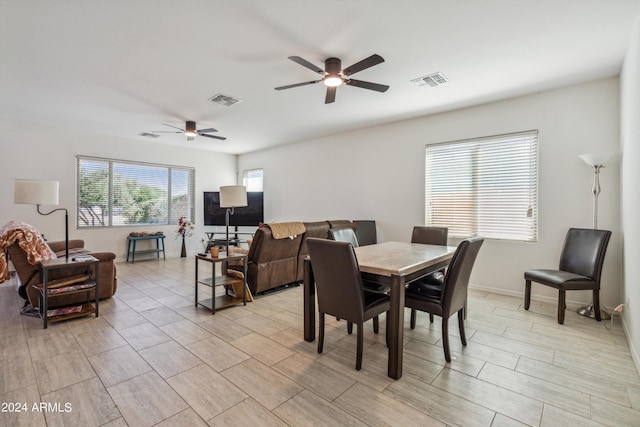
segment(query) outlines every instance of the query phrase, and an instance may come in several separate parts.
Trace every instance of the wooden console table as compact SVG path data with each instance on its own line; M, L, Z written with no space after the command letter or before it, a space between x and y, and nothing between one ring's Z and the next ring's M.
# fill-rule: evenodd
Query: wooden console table
M127 236L128 244L127 257L126 261L129 261L130 254L132 258L132 265L135 261L135 255L145 253L156 253L158 259L161 252L163 254L163 258L166 260L164 239L167 236L163 235L148 235L146 236ZM156 244L156 248L154 249L136 250L136 243L141 240L155 240ZM160 248L160 241L162 246Z

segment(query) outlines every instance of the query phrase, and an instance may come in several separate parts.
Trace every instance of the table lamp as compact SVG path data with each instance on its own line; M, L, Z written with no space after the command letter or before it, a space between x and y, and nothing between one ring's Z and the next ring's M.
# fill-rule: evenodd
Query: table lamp
M65 257L69 259L68 215L67 208L58 208L46 213L40 211L40 205L59 205L59 181L42 181L36 180L16 179L14 186L14 204L36 204L38 213L42 215L49 215L55 211L65 210Z
M220 186L220 208L226 208L225 218L226 226L226 245L227 257L229 253L229 231L230 215L234 215L234 208L239 207L248 207L246 187L238 185L232 186Z

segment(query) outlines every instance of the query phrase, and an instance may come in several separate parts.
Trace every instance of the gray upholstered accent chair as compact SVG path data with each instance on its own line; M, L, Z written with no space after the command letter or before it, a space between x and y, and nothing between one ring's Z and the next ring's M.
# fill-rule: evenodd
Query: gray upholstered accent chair
M542 269L529 270L524 273L525 283L525 295L524 308L528 310L530 306L531 288L531 281L558 289L559 293L557 319L559 324L563 324L566 306L566 290L593 290L593 303L596 320L601 321L601 314L599 300L600 280L606 251L611 234L608 230L570 228L565 238L558 270Z
M446 246L448 241L448 227L419 226L415 226L412 232L411 243L416 243ZM424 277L418 280L424 286L432 287L436 290L443 285L445 269L443 268ZM411 309L411 329L415 328L416 320L416 309ZM433 323L434 317L432 313L429 313L430 322ZM465 319L466 317L466 308L465 310Z
M362 279L354 250L351 243L315 238L308 238L308 245L316 283L319 318L319 328L318 353L322 353L324 340L325 326L325 314L332 315L348 321L357 325L357 346L356 369L360 371L362 364L363 342L363 323L370 319L374 319L374 332L378 333L378 315L390 310L390 298L385 294L367 291L363 288Z
M481 237L463 240L458 246L447 269L442 288L436 288L427 286L415 281L409 284L405 291L405 306L410 308L427 312L442 317L442 339L446 361L451 362L448 334L448 321L452 314L457 312L460 335L462 344L466 346L463 311L467 300L467 292L470 275L478 253L484 241Z

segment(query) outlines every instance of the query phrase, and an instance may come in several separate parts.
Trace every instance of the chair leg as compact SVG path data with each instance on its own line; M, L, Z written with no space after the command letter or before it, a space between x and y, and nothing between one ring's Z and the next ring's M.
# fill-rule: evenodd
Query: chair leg
M596 321L601 321L601 315L599 299L599 290L594 290L593 293L593 307Z
M357 327L357 347L356 366L356 370L361 370L362 363L363 345L363 324L358 322Z
M559 290L558 311L557 318L558 316L558 321L559 325L564 323L564 319L566 303L566 291L564 290Z
M353 330L353 324L352 322L348 322L347 325L347 330L349 335L351 335Z
M434 315L431 313L429 313L429 317L430 323L433 323L434 321Z
M375 334L378 334L379 332L379 317L377 316L376 315L373 319L373 329Z
M526 280L525 285L525 291L524 308L525 310L529 310L530 306L531 288L531 282L530 280Z
M323 313L319 313L319 328L318 347L317 352L322 354L323 348L324 339L325 325L325 314Z
M443 346L445 355L445 359L447 362L451 362L451 358L449 345L448 330L448 320L443 317L442 320L442 334Z
M466 346L467 344L464 326L464 308L458 311L458 319L460 335L463 346Z
M412 307L411 312L410 323L410 327L411 329L415 329L416 323L416 309L413 309Z

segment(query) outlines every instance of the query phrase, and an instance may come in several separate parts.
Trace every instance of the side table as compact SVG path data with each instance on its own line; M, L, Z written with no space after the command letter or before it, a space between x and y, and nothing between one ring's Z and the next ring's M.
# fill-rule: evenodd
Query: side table
M95 317L99 317L99 285L98 281L99 273L99 260L91 256L78 256L70 258L61 258L42 261L40 265L41 285L36 287L40 293L40 315L43 320L44 329L48 328L48 322L54 322L87 315L95 313ZM67 306L57 307L49 313L49 299L65 295L77 294L86 293L87 301L81 305L73 304ZM61 279L49 280L49 273L54 270L78 267L84 267L84 273ZM91 300L91 291L94 291L94 298Z
M213 258L209 255L195 255L195 306L201 305L211 310L212 314L215 314L216 310L241 303L246 305L247 297L247 256L243 254L239 254L226 257ZM232 261L241 261L243 265L243 279L228 273L224 274L216 275L216 264L221 263L221 272L226 272L226 263ZM206 278L199 278L199 261L211 262L211 276ZM203 285L211 288L211 299L198 300L198 287ZM216 297L216 287L225 286L225 294ZM242 296L236 294L237 290L240 285L242 288ZM236 290L233 296L228 291L232 286Z

